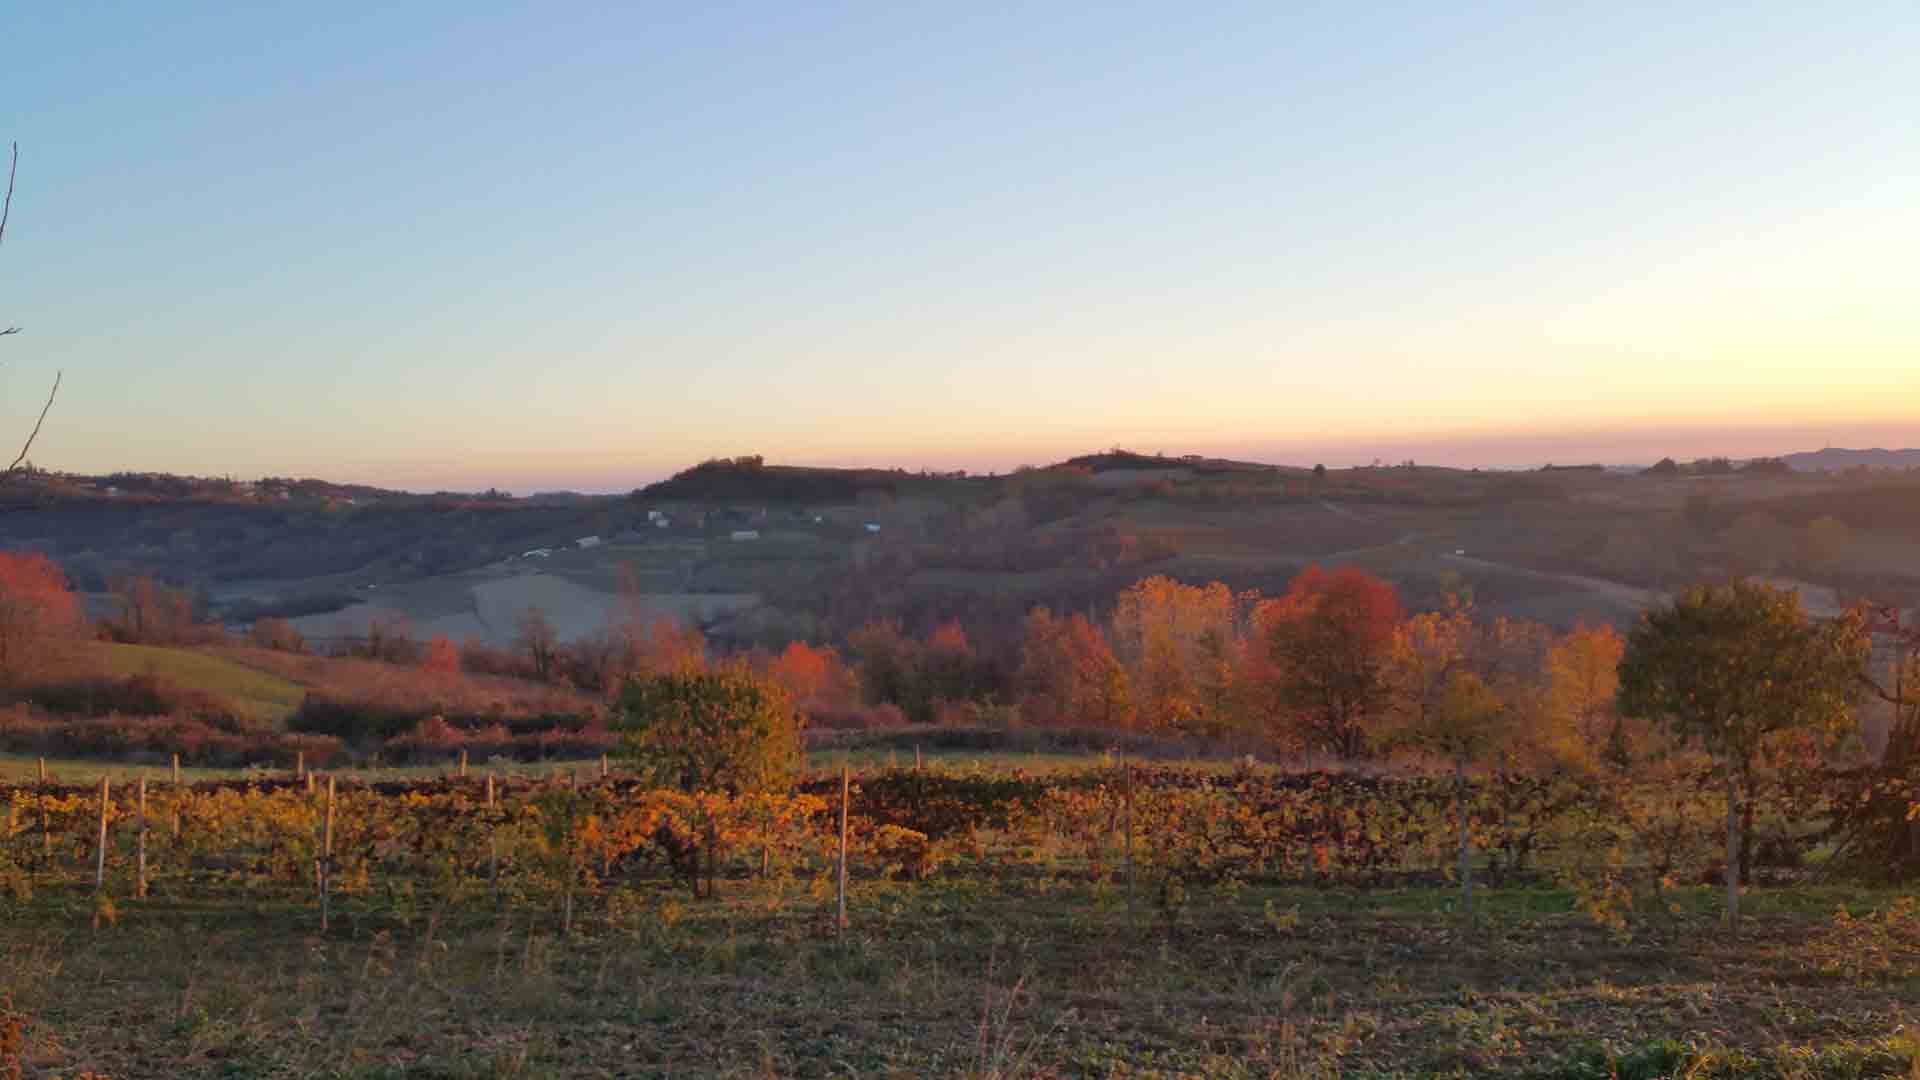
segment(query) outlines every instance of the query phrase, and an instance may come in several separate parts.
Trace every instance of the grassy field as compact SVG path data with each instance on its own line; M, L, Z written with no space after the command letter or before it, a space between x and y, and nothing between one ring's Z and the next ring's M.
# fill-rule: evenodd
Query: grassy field
M857 881L848 932L834 932L827 899L795 884L732 882L711 902L663 887L639 889L566 938L545 913L475 902L346 913L322 935L309 908L262 906L238 890L222 902L124 901L105 919L88 896L51 894L0 908L0 990L25 1017L27 1076L92 1070L117 1077L1095 1076L1524 1075L1541 1077L1684 1076L1913 1076L1919 980L1913 922L1871 917L1895 897L1862 890L1755 891L1752 920L1738 941L1717 928L1711 890L1682 895L1681 909L1620 935L1582 916L1571 893L1525 889L1488 894L1479 926L1464 924L1445 889L1355 892L1282 889L1199 894L1164 912L1143 902L1131 920L1122 896L1082 884L1034 878L912 885Z
M46 675L50 681L65 677L123 677L152 674L182 686L221 696L236 704L245 718L261 724L276 725L298 708L306 689L293 682L205 651L103 642L80 642L75 653L61 659Z

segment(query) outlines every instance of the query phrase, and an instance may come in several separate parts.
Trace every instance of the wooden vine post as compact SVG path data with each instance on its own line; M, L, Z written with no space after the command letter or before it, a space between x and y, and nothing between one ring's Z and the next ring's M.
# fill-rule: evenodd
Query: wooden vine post
M180 757L177 752L171 755L171 762L172 780L174 785L179 785L181 781L181 772Z
M1123 789L1124 855L1127 911L1129 926L1133 927L1135 916L1135 903L1133 853L1134 842L1133 815L1134 794L1133 789L1133 770L1131 764L1126 764Z
M462 779L466 778L468 774L468 751L464 748L460 751L458 767L458 776Z
M843 763L842 788L842 799L840 808L837 880L837 927L843 931L848 925L846 894L847 890L848 834L848 815L850 796L850 769Z
M136 898L145 899L148 893L147 872L147 835L148 831L147 810L147 778L143 773L138 782L138 825L136 859Z
M95 888L97 892L103 889L105 876L106 849L108 833L109 778L103 774L100 783L97 844L96 853L96 875Z
M606 780L609 776L610 768L608 755L605 753L601 753L599 763L599 776L601 780Z
M321 911L321 928L324 933L330 927L330 893L336 796L334 776L329 775L327 780L321 853L319 864L319 884Z
M489 825L489 881L498 899L498 840L494 829ZM485 778L485 805L490 812L495 804L495 775L490 771Z
M296 752L296 779L303 779L307 774L304 759L304 750Z
M39 765L40 797L40 818L43 861L51 862L51 834L48 801L51 795L48 785L44 758L40 758Z

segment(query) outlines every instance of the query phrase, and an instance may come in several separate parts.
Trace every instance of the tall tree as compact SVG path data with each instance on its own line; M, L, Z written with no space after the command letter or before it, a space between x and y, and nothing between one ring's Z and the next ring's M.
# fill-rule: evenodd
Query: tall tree
M1625 647L1624 639L1610 626L1586 627L1583 623L1551 645L1546 662L1548 709L1560 745L1558 756L1589 768L1605 762L1621 769L1629 763L1631 750L1623 719L1615 706L1619 682L1618 669Z
M1737 931L1743 824L1739 806L1752 787L1755 765L1774 739L1797 733L1843 734L1850 719L1851 696L1864 670L1871 645L1858 613L1823 623L1811 620L1801 607L1797 593L1747 581L1688 588L1666 606L1647 612L1629 636L1620 670L1619 707L1623 713L1661 723L1681 742L1701 745L1718 760L1725 785L1727 862L1725 880L1728 927Z
M1459 877L1465 911L1472 916L1471 835L1467 794L1467 771L1513 749L1523 735L1529 695L1515 660L1523 652L1515 643L1529 638L1524 626L1502 622L1476 624L1471 606L1450 599L1444 610L1419 614L1403 622L1396 633L1388 673L1388 712L1379 741L1389 747L1415 749L1441 757L1453 767Z
M1253 619L1265 650L1265 679L1273 708L1296 719L1305 745L1351 760L1364 756L1367 746L1367 723L1384 709L1388 690L1386 674L1403 611L1393 585L1355 568L1328 571L1312 565L1294 578L1283 596L1256 606Z
M1221 582L1193 587L1162 575L1141 580L1120 594L1111 620L1113 647L1127 669L1138 717L1146 728L1173 731L1202 731L1220 728L1223 718L1213 714L1222 696L1219 684L1233 673L1220 671L1221 661L1235 654L1227 647L1241 638L1240 614L1247 598L1237 597Z
M1023 713L1031 722L1043 725L1085 724L1108 729L1130 728L1132 719L1125 673L1100 628L1080 613L1058 618L1047 607L1035 607L1026 617L1017 682Z

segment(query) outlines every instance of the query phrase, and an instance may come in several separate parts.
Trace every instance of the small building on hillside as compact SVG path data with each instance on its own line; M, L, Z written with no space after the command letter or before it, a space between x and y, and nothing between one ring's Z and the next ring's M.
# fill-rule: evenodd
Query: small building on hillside
M598 535L593 535L580 538L575 541L575 545L579 548L584 550L601 546L602 540Z
M865 522L864 529L867 533L876 534L881 531L881 525L876 522Z
M760 538L760 532L757 530L735 530L731 532L730 539L735 542L756 541Z

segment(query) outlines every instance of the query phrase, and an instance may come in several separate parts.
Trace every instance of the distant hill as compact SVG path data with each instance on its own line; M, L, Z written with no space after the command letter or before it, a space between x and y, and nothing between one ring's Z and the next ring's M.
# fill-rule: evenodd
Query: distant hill
M1839 471L1857 467L1876 469L1904 469L1920 467L1920 449L1889 450L1880 448L1863 449L1827 448L1819 451L1794 453L1785 456L1783 460L1796 471L1810 472Z
M1113 471L1156 471L1178 469L1188 469L1196 472L1265 471L1275 470L1278 466L1195 455L1172 456L1159 454L1149 455L1116 448L1107 452L1078 456L1061 463L1065 467L1081 468L1095 473Z
M895 494L911 475L899 470L835 468L768 465L758 456L709 460L637 491L639 499L692 502L792 502L825 503L852 502L864 493Z

